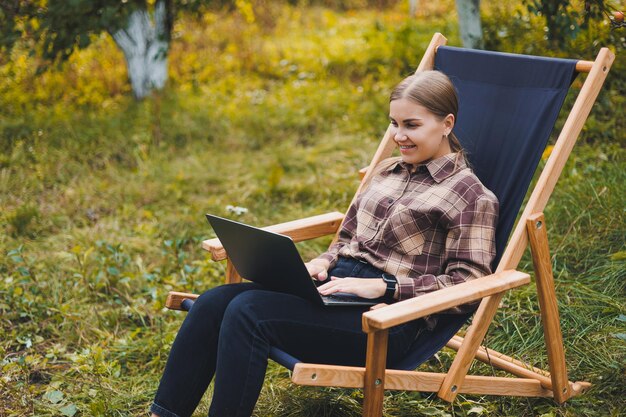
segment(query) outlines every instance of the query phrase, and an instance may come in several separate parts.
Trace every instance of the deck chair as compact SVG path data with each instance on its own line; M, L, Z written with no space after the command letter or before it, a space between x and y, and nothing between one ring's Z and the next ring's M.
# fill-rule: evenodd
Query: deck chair
M569 382L567 372L543 211L615 57L607 48L602 48L594 62L547 58L446 47L446 37L438 33L433 37L417 70L439 69L451 78L460 95L460 107L455 132L467 151L472 167L483 183L496 194L500 202L500 213L496 239L497 255L494 274L364 313L362 323L368 338L365 368L303 363L278 349L272 349L271 358L292 370L292 382L312 386L335 386L364 389L363 416L381 416L384 390L402 390L434 392L442 399L452 402L458 394L552 397L559 403L584 392L591 385L586 382ZM530 283L530 275L516 270L528 243L532 253L536 285L549 365L548 372L480 345L506 291ZM438 325L441 342L437 350L422 351L418 339L404 360L386 369L388 329L401 323L444 312L452 307L482 299L464 337L455 335L470 317L441 314ZM517 224L513 227L570 85L576 75L582 72L589 73ZM266 228L300 241L338 232L343 214L335 212ZM458 352L447 373L420 372L414 370L446 344ZM466 375L474 358L513 374L514 378ZM395 145L389 128L368 167L373 167L392 154ZM165 306L175 309L190 309L197 295L171 292ZM217 238L202 243L216 261L228 258ZM241 278L228 261L227 282L239 282ZM361 188L374 170L366 168L362 172Z

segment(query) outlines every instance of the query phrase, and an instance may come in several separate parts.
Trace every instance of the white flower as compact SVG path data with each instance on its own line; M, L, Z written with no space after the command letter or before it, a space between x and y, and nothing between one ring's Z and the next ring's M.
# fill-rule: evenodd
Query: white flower
M248 209L243 207L228 205L227 204L226 209L227 211L235 214L238 216L248 212Z

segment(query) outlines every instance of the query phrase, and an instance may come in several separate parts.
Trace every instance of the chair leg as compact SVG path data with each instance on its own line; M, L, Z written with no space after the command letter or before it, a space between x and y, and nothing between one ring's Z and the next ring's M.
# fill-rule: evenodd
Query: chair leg
M559 315L548 243L545 219L543 213L531 215L527 220L527 226L535 274L535 278L547 352L554 398L558 403L562 403L572 396L569 386L564 351L562 334L560 326Z
M479 347L494 317L504 293L502 292L483 299L464 340L438 392L438 396L443 399L450 402L454 401Z
M234 266L229 258L227 258L226 279L226 283L228 284L237 283L241 283L242 279L243 278L239 275Z
M384 393L384 384L387 352L388 336L388 330L382 330L369 333L368 338L367 347L366 366L364 380L364 394L363 417L378 417L382 416Z

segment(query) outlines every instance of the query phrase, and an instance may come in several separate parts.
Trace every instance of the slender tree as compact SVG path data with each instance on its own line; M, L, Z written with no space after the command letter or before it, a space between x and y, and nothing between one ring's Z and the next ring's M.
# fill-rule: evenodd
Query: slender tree
M463 46L467 48L482 49L484 45L480 14L480 0L456 0L457 9L459 24Z
M167 59L169 47L171 28L171 14L168 14L168 0L157 0L152 14L145 8L138 8L132 11L128 17L126 25L109 32L125 56L129 78L136 98L142 98L149 94L154 88L159 90L163 88L168 77Z
M480 14L480 0L456 0L456 4L459 24L463 46L467 48L482 49L484 45L483 37ZM419 0L409 0L409 15L414 18L419 7Z

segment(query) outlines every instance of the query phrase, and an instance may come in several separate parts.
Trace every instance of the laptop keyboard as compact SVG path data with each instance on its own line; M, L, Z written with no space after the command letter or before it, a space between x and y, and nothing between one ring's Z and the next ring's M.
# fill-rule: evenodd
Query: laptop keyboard
M363 303L363 301L370 301L372 300L368 300L355 296L351 295L331 294L332 295L328 295L321 297L326 301L338 301L344 303Z

